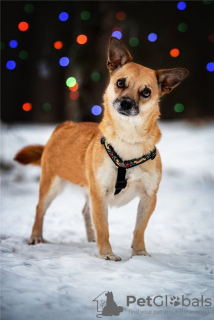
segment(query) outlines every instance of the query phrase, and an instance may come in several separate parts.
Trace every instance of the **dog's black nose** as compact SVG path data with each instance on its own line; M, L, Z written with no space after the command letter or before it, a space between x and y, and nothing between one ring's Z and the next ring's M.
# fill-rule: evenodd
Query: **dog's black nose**
M121 101L121 105L120 103L122 109L125 110L130 110L133 106L133 104L131 100L129 99L125 99Z

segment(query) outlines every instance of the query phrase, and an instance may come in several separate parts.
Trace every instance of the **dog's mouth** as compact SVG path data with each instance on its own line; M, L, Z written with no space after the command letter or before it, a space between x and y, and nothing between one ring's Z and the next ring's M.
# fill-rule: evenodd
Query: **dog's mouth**
M131 99L127 97L124 97L120 99L116 99L113 103L113 105L116 111L121 114L127 116L137 116L139 113L139 108L134 100Z

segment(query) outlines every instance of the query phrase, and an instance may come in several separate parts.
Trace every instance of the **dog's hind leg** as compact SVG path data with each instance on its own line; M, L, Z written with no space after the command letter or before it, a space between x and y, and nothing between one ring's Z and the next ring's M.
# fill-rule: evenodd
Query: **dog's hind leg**
M92 221L90 209L89 202L89 198L87 197L85 205L82 211L82 213L84 218L86 230L87 238L88 242L94 242L96 241L95 232L93 227L93 223Z
M62 190L65 184L65 181L59 177L55 175L50 173L45 167L42 171L40 184L39 201L37 206L36 211L35 221L33 226L32 233L31 237L28 243L31 244L37 244L43 242L42 232L43 230L43 222L45 213L48 208L54 199Z
M155 208L156 204L156 195L151 196L144 194L141 198L138 208L138 210L136 224L134 232L134 236L132 244L132 250L133 248L132 256L136 255L140 255L149 256L149 255L146 250L145 246L144 237L144 233L151 215L153 212Z

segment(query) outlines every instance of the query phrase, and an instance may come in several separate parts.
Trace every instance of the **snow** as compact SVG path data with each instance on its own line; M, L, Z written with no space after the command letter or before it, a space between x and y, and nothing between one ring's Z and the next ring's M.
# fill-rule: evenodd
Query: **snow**
M2 149L1 160L2 164L1 219L1 267L2 319L8 320L43 319L75 319L95 319L97 314L95 298L104 291L112 291L117 306L123 306L124 310L118 317L112 315L112 319L213 319L213 307L151 306L140 307L135 303L127 308L126 301L127 296L134 296L138 299L157 296L179 297L183 295L190 299L197 298L201 301L201 296L213 299L213 257L213 209L214 201L213 192L214 170L213 166L214 154L213 148L214 128L211 124L195 126L185 122L159 123L163 136L158 146L163 161L163 177L158 194L158 201L156 209L150 220L146 233L146 245L151 257L138 256L131 258L131 245L138 201L137 199L123 207L110 209L109 217L110 239L114 253L122 258L122 262L99 260L96 243L87 243L83 218L81 212L84 205L84 197L74 188L69 186L52 204L47 213L44 224L44 236L46 243L28 247L27 242L31 233L38 196L40 168L31 166L23 167L13 162L13 156L19 149L28 144L45 144L55 126L31 125L1 125Z

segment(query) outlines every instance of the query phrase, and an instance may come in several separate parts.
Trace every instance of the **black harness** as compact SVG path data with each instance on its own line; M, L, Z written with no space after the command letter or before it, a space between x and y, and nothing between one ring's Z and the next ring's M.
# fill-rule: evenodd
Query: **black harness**
M110 144L106 143L106 139L103 137L101 137L101 144L103 144L107 153L111 159L118 168L117 181L116 179L115 191L114 195L118 194L121 190L125 188L127 184L127 180L125 179L126 175L126 170L132 168L145 162L149 160L149 159L153 160L156 156L156 147L148 154L136 159L128 160L123 161L117 154L114 149Z

